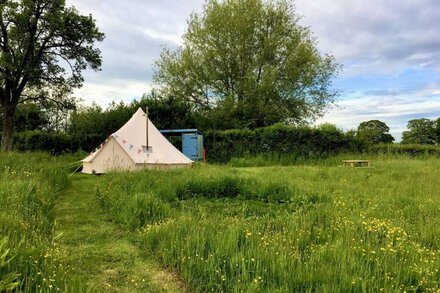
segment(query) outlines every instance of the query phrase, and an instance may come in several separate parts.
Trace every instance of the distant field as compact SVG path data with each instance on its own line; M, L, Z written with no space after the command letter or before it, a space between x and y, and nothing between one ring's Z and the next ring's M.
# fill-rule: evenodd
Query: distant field
M358 169L339 167L336 160L329 160L328 166L307 166L244 168L213 166L199 166L192 169L163 172L148 171L139 173L111 174L99 178L96 193L101 203L114 220L134 232L136 244L157 257L161 263L178 271L190 288L203 292L243 292L343 291L437 291L440 287L440 185L440 159L380 159L373 160L373 167Z
M166 288L165 284L141 286L135 283L142 279L142 272L134 272L125 255L135 254L134 249L121 239L110 251L112 232L121 230L117 237L127 237L144 255L136 253L138 268L141 257L153 259L169 272L176 271L191 292L221 292L368 291L372 292L415 291L437 292L440 288L440 186L440 158L417 159L382 157L372 158L372 168L339 167L341 157L294 166L238 167L232 166L269 165L261 161L233 161L230 166L196 166L190 170L150 171L108 174L102 176L68 175L75 157L54 158L39 154L1 154L0 159L0 291L8 284L26 292L57 292L57 288L62 291L79 292L95 289L104 293L107 284L95 284L104 278L83 274L80 279L74 273L85 269L74 265L90 266L90 275L101 268L105 274L115 261L127 280L133 279L133 283L120 286L127 292L154 292L154 288ZM84 216L82 229L75 235L58 235L55 210L65 195L69 189L69 208L75 211L75 192L81 192L83 200L90 189L90 197L104 212L97 211L97 222L107 231L97 231L101 239L85 239L81 234L93 235L93 213ZM67 255L57 244L70 241L82 252L84 261L77 255ZM80 242L93 243L94 262L85 256L87 245ZM75 228L72 221L69 228L74 234ZM113 221L106 223L103 214ZM106 250L99 254L101 243ZM180 282L169 276L169 282ZM130 251L124 252L122 247L129 247ZM118 282L119 277L113 277L112 282ZM112 250L119 253L111 258ZM183 289L180 283L175 288ZM100 265L97 260L107 262ZM7 257L1 257L8 250ZM64 267L66 263L74 267Z

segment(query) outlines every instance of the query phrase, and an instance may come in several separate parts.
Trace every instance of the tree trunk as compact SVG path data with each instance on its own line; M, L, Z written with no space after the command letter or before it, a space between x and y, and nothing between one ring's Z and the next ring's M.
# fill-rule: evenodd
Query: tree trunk
M1 143L1 151L4 152L12 151L13 145L14 123L14 110L9 107L4 105L3 110L3 129Z

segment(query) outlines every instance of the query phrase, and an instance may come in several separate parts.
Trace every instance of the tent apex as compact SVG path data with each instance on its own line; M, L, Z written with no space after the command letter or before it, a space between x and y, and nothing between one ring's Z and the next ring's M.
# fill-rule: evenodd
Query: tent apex
M133 114L133 116L139 114L145 115L145 112L144 111L140 106L137 111Z

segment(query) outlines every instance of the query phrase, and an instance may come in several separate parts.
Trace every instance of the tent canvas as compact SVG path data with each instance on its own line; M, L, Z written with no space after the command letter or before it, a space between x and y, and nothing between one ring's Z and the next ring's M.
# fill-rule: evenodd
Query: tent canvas
M148 118L148 131L147 128L147 116L140 107L129 121L120 129L111 135L100 147L83 160L83 173L92 174L100 174L116 170L137 170L149 168L168 168L189 167L193 162L170 143L159 131ZM147 130L148 132L148 149L146 145L147 139Z

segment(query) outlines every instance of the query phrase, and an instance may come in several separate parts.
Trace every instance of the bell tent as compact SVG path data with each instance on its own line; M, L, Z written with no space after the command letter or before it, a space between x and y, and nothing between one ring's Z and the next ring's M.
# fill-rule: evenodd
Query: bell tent
M140 107L129 121L121 128L113 134L93 152L86 158L82 160L83 164L82 172L88 174L100 174L117 170L137 170L151 168L168 168L189 167L193 162L176 148L165 138L148 118Z

